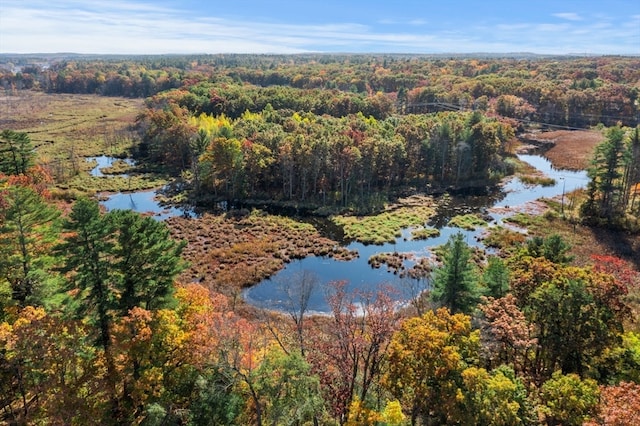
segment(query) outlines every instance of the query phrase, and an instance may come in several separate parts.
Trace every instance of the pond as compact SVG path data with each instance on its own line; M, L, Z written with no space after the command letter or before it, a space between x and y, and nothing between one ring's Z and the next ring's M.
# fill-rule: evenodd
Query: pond
M156 190L145 190L147 191L121 192L110 195L104 199L101 203L108 211L116 209L126 210L127 209L136 211L142 214L147 214L159 220L164 220L170 217L177 216L184 216L191 217L194 215L192 207L178 207L165 205L158 200Z
M113 175L104 174L102 171L103 168L107 168L112 166L117 161L124 161L127 165L131 166L135 165L134 160L128 158L124 159L118 159L114 157L102 155L102 156L91 157L87 157L85 160L90 163L95 161L97 164L90 172L91 176L98 177L112 176ZM122 173L117 175L123 177L128 177L128 174Z
M407 253L411 255L411 259L404 262L408 268L420 258L432 256L431 249L446 243L451 235L461 231L468 245L481 246L480 235L485 231L481 229L470 231L446 225L453 216L468 213L480 213L492 220L491 227L501 223L505 215L489 212L492 207L516 207L543 197L547 198L560 197L562 202L566 202L565 194L586 186L589 180L585 171L578 172L554 169L548 160L539 155L519 155L519 159L528 163L556 181L552 186L526 185L514 177L499 189L487 195L477 196L456 197L427 224L440 230L440 236L426 240L414 241L410 239L411 229L403 230L402 235L395 242L382 245L366 245L355 242L349 243L346 247L359 253L359 258L348 262L334 260L330 258L312 257L293 261L272 277L244 291L245 300L254 305L265 308L281 310L286 309L290 302L287 292L287 286L300 280L303 274L314 276L316 284L309 300L309 310L316 312L328 312L325 290L329 283L343 280L347 282L347 290L376 291L383 285L389 285L397 290L396 299L405 301L415 292L416 284L425 285L409 278L402 278L388 271L385 264L379 269L372 268L368 263L368 259L376 253L389 252Z
M470 231L446 225L453 216L469 213L479 213L491 220L490 226L500 224L505 215L490 211L492 207L516 207L543 197L547 198L560 197L563 202L567 202L563 195L586 186L589 180L586 173L554 169L548 160L538 155L519 155L520 160L525 161L549 177L555 179L555 184L550 186L526 185L516 178L512 178L500 188L488 194L452 197L452 201L438 211L436 216L426 225L440 229L440 236L418 241L411 240L411 230L406 228L395 242L382 245L366 245L355 242L347 243L346 247L359 253L359 258L348 262L313 256L293 261L272 277L244 291L245 300L254 305L270 309L285 309L289 303L286 288L288 284L298 282L302 274L311 274L317 282L309 301L309 311L326 312L328 308L324 291L332 281L347 281L347 290L376 291L383 285L388 284L397 290L396 299L405 300L415 292L416 284L425 285L409 278L402 278L388 271L385 264L377 270L368 265L368 259L376 253L393 252L411 254L404 264L408 268L421 258L432 256L431 249L446 243L451 235L461 231L468 245L481 246L480 237L485 229ZM161 220L178 215L193 217L195 212L189 207L166 206L156 199L157 190L110 194L102 203L108 210L119 209L131 209Z

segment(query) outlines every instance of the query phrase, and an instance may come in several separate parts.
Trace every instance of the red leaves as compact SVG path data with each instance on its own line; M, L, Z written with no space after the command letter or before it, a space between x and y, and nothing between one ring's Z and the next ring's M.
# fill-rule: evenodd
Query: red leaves
M636 425L640 424L640 384L626 382L622 382L615 386L600 386L600 395L599 414L596 421L591 421L585 424L591 426L599 425L612 426L619 426Z

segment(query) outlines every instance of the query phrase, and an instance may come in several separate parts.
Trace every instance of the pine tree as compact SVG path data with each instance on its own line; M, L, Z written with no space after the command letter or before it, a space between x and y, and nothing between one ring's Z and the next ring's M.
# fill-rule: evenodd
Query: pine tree
M52 267L53 259L49 250L57 238L57 220L59 213L56 209L47 204L37 193L28 187L11 186L0 195L3 202L0 202L0 278L7 280L11 287L13 300L23 307L27 304L34 305L41 305L44 301L48 286L53 278L47 272L48 268Z
M595 218L601 218L610 223L625 210L621 205L624 198L623 193L621 168L625 149L624 138L624 130L619 126L608 129L606 140L596 147L595 155L589 174L591 181L588 188L588 199L581 209L584 216Z
M114 262L113 267L118 273L117 289L121 296L118 301L118 305L121 315L127 315L130 309L138 306L148 310L155 310L172 304L173 282L176 275L182 270L184 265L180 255L185 243L177 243L170 238L169 231L165 224L150 217L144 217L135 212L128 210L114 210L107 215L108 219L116 237L116 244L113 249Z
M464 241L464 237L461 232L451 236L445 247L445 252L443 265L435 271L434 286L432 294L432 300L439 303L448 308L453 313L467 313L471 311L478 302L480 294L474 266L471 260L471 251L468 245Z
M29 136L23 132L16 132L12 130L4 130L0 135L0 172L9 175L15 175L26 174L27 170L33 165L34 155L33 148Z
M171 240L165 224L148 217L143 217L134 212L116 210L104 215L100 214L98 203L93 200L81 199L76 202L64 226L69 235L57 249L65 255L66 263L61 269L68 274L75 296L76 312L97 326L97 346L104 351L106 370L106 379L109 389L112 421L119 423L128 423L133 409L127 389L128 378L124 377L123 392L119 394L117 359L114 347L113 332L118 321L130 314L131 310L138 307L149 310L162 308L172 303L173 281L183 266L180 256L183 245ZM138 367L134 359L133 372L134 381ZM131 330L131 337L135 339L135 330Z

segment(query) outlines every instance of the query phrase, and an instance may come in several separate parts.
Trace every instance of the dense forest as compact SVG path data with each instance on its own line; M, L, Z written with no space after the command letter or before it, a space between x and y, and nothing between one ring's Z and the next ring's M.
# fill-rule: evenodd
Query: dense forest
M360 111L381 119L391 112L412 111L435 111L454 108L494 111L504 116L561 125L580 127L599 124L612 125L619 121L626 125L635 126L639 120L636 101L639 95L640 67L636 58L614 57L575 58L567 57L499 58L468 58L394 55L367 56L313 55L204 55L187 57L182 56L144 57L133 60L118 57L87 60L80 58L51 58L5 57L4 61L19 65L19 72L5 72L0 77L3 89L35 89L53 93L93 93L108 96L147 97L171 88L187 88L200 83L212 83L216 85L241 85L233 93L225 92L226 113L233 118L247 110L259 112L264 105L255 99L262 92L260 88L271 88L276 91L272 96L280 99L283 108L319 113L332 112L316 109L315 101L302 105L296 101L298 97L340 97L333 106L333 115ZM377 94L384 94L389 105L375 105Z
M197 217L177 217L164 221L128 210L104 211L94 195L68 192L33 145L28 132L2 128L0 135L0 422L8 424L281 425L623 425L640 424L640 249L634 243L640 230L640 130L638 126L640 66L638 58L464 58L388 56L281 56L223 55L183 57L66 58L50 63L14 58L13 69L0 76L7 98L23 90L147 98L129 129L133 137L124 154L135 156L141 168L174 177L183 200L210 207L226 201L223 213L212 209ZM488 228L485 244L493 249L481 253L456 233L407 282L426 286L400 305L394 288L383 286L374 292L349 291L344 280L323 287L329 311L320 315L308 311L309 295L321 284L305 270L286 284L288 301L284 311L264 311L241 300L242 288L272 274L293 258L314 255L346 258L353 255L319 232L308 218L276 216L254 207L265 204L306 206L305 213L363 220L384 211L390 226L407 227L397 219L402 214L426 223L439 194L492 186L523 169L514 153L519 132L548 125L599 129L603 139L592 154L588 187L571 197L572 202L548 200L545 214L518 213L514 220L528 232L506 227ZM594 236L612 236L628 245L585 255ZM387 207L403 197L420 195L419 202L393 209Z

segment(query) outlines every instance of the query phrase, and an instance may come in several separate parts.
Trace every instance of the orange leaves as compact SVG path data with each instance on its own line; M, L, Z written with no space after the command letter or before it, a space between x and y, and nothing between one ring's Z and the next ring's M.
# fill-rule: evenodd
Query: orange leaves
M258 327L250 321L240 317L230 310L227 298L220 294L212 294L205 288L197 284L190 284L177 290L176 296L180 303L178 310L178 315L183 321L182 326L187 335L185 343L185 351L190 354L193 365L200 366L222 363L241 370L253 368L255 363L254 357L258 348L263 346L262 342L256 341Z
M15 320L0 323L0 359L3 368L0 369L0 381L3 385L2 410L10 418L19 419L18 423L30 424L34 423L65 424L76 423L81 415L90 416L96 415L104 398L104 385L101 381L102 360L88 343L87 335L82 324L49 315L41 308L29 306L15 313Z
M529 354L536 347L537 341L534 336L534 328L526 320L525 316L516 304L516 299L511 293L501 299L491 299L480 307L485 317L486 323L483 327L483 348L487 353L488 359L496 366L502 364L513 365L517 372L521 372L526 369L526 365L530 358Z
M615 386L604 386L600 387L601 396L599 408L599 422L594 424L601 424L609 426L616 426L635 425L640 424L640 384L634 383L622 382Z

